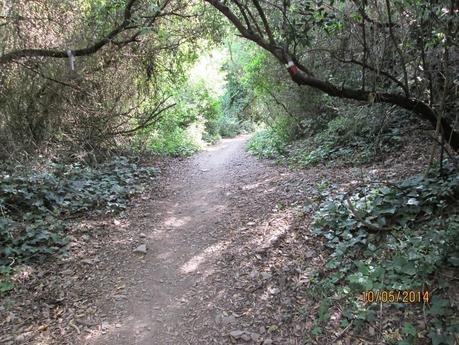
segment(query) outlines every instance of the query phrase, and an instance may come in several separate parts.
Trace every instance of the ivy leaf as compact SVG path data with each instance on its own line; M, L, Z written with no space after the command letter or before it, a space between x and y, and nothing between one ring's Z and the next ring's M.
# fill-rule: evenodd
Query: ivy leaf
M408 198L407 205L419 206L417 205L419 205L419 201L418 200L414 198L410 198L409 200Z
M437 296L433 296L431 302L431 306L429 310L426 312L430 315L439 316L443 316L447 315L451 313L450 306L450 301L446 299L442 299Z
M451 264L456 267L459 267L459 257L457 256L452 256L448 258L447 261Z
M405 322L403 328L402 327L402 332L407 335L412 335L410 336L416 337L417 336L417 332L415 328L411 323L407 322Z
M12 290L14 287L11 281L1 281L0 284L0 294L3 294L7 292Z

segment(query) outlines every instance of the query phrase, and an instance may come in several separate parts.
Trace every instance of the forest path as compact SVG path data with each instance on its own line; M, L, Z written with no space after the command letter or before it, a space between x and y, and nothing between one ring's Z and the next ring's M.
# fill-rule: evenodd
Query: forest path
M278 193L279 184L287 170L270 164L261 162L247 155L243 150L248 136L241 136L233 139L226 139L205 151L168 169L163 175L163 193L152 190L149 196L142 196L143 201L129 212L125 226L136 240L134 245L145 244L148 249L146 255L132 253L128 257L116 258L109 264L114 266L110 271L120 275L119 284L110 288L125 290L126 298L116 299L116 292L111 292L115 299L109 299L100 306L106 311L107 320L98 331L85 336L84 344L211 344L229 343L228 335L218 333L218 307L211 301L226 294L223 290L234 284L234 272L227 271L220 265L222 258L230 258L249 241L256 240L244 225L248 223L249 227L254 227L282 198L282 193ZM259 242L263 241L265 233L257 232L261 237ZM286 196L292 194L287 187Z

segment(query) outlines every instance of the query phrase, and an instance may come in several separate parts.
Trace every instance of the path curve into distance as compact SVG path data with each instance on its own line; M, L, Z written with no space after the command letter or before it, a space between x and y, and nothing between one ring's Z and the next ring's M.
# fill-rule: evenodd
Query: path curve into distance
M288 229L283 226L267 228L267 219L284 199L300 198L303 179L297 181L298 190L291 190L292 180L287 184L282 184L291 173L286 169L256 159L248 155L244 149L248 136L242 136L232 139L226 139L189 159L169 168L164 172L162 192L158 193L154 187L128 214L125 227L131 233L136 244L147 244L147 255L133 254L125 258L113 260L111 272L120 276L119 285L111 287L114 297L118 288L123 290L123 298L107 299L101 304L107 319L97 331L81 337L82 343L90 345L143 344L147 345L228 344L236 341L227 335L232 330L242 328L244 324L238 325L239 319L232 318L230 309L236 308L237 300L232 300L237 283L238 267L244 256L261 249ZM260 338L248 340L248 335L241 338L242 343L263 343L263 334Z

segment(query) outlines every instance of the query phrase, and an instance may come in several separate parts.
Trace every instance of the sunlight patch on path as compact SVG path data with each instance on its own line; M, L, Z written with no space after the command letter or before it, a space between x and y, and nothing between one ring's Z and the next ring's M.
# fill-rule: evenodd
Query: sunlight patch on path
M191 273L197 270L201 264L202 264L206 261L210 260L216 256L216 255L221 253L227 246L225 243L219 242L208 247L203 251L193 257L183 265L181 266L180 270L184 273Z
M188 223L191 219L191 217L187 216L182 217L178 218L178 217L173 216L168 218L164 221L164 225L168 226L169 227L179 227L183 226Z

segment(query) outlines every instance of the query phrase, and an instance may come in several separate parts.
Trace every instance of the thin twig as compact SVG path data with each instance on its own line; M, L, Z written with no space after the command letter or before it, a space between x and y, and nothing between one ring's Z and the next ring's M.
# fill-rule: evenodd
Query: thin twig
M392 231L393 229L394 228L390 228L380 227L375 225L368 222L360 215L352 204L349 197L346 200L348 207L348 208L357 220L367 227L367 231L370 232L375 233L379 233L385 231Z

